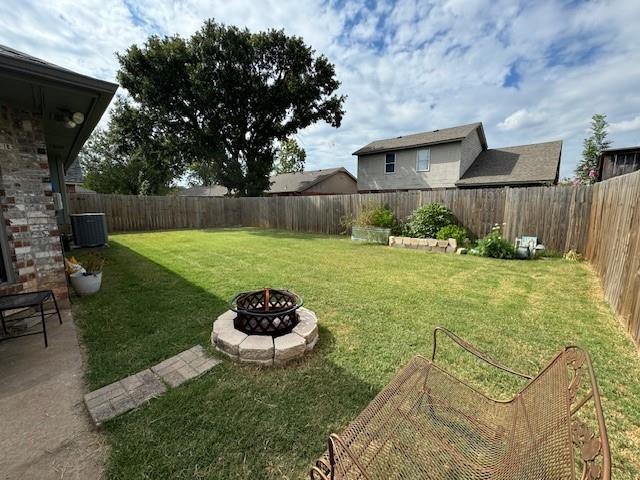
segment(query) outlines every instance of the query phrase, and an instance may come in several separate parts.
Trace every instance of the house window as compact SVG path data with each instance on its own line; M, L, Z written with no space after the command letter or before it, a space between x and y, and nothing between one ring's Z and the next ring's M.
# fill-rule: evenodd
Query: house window
M422 150L418 150L417 155L416 171L421 172L429 171L430 167L430 149L424 149Z
M617 164L620 165L633 165L634 161L634 155L635 154L632 153L628 154L618 154L616 160Z
M385 173L389 174L390 173L395 173L396 159L395 153L389 153L391 154L386 154L385 163Z

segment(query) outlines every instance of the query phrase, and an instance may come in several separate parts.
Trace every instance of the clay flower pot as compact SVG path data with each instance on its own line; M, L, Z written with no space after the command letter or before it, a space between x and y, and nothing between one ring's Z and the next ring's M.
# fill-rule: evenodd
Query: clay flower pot
M86 296L94 294L100 290L102 278L102 272L91 273L85 272L77 272L71 275L70 274L71 283L75 291L81 296Z

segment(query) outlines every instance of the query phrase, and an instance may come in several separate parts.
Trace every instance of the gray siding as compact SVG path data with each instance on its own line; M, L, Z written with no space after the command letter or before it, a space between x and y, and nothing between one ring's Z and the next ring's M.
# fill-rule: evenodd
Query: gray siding
M460 179L482 151L483 148L478 132L477 128L467 136L461 143L461 157L460 164L459 177Z
M430 171L425 172L416 172L417 154L419 148L396 151L396 171L392 174L385 174L385 159L386 153L358 156L358 190L384 190L407 189L453 188L460 177L461 141L434 145L422 147L431 151Z

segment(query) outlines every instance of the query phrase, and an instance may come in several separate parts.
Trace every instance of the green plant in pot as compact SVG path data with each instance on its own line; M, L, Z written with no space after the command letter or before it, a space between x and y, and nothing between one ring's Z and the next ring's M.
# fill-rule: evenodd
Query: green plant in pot
M87 257L81 264L83 268L81 270L71 274L70 277L71 283L75 291L81 296L85 296L94 294L100 290L102 278L102 271L104 264L104 259L94 253L90 253Z
M393 212L388 206L379 204L367 204L362 207L357 217L348 219L342 223L346 227L351 227L351 239L355 241L360 241L372 243L388 244L391 229L397 225L397 220Z

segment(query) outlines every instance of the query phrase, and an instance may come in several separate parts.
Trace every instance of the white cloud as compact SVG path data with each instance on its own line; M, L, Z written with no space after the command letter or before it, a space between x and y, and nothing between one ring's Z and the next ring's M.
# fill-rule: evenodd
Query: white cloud
M618 122L614 122L610 124L609 131L612 133L624 132L637 131L637 133L640 133L640 115L632 119L628 120L623 120Z
M370 10L359 1L293 0L216 0L64 0L41 2L34 0L3 0L0 4L0 42L79 72L114 81L118 66L115 54L133 43L142 43L149 34L192 34L208 18L256 30L278 28L303 37L308 44L335 63L343 94L348 95L345 118L339 130L320 124L298 133L307 150L308 166L315 169L343 164L355 172L354 150L374 139L483 120L490 147L495 147L564 138L561 176L569 175L575 166L590 117L595 113L606 113L611 124L611 137L617 147L638 142L637 117L640 106L640 51L637 46L637 25L640 21L640 3L623 0L575 3L544 0L519 4L511 0L486 0L434 2L426 0L402 0L394 3L378 2ZM515 63L518 77L510 88L503 87L505 77Z
M508 131L529 127L542 123L545 119L545 115L539 112L531 112L526 109L520 109L510 115L498 124L498 128Z

